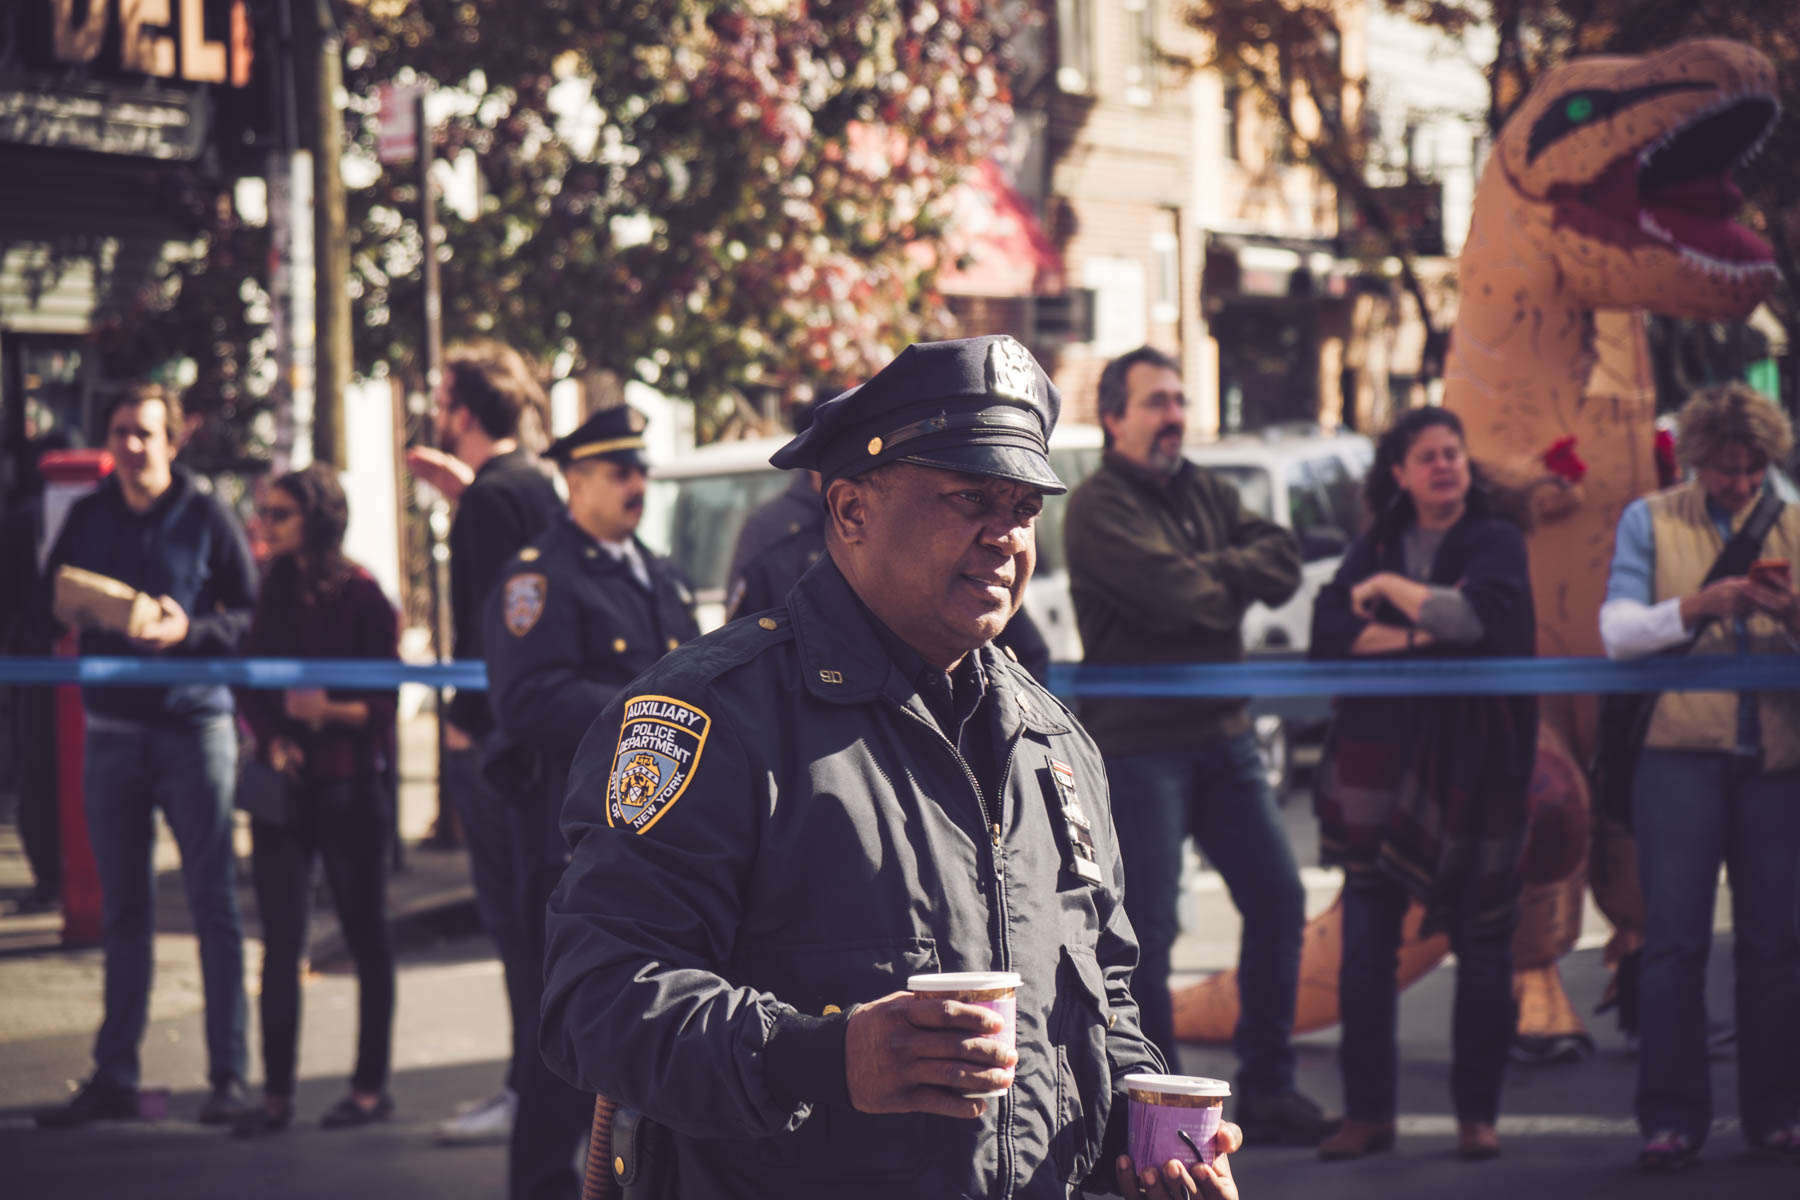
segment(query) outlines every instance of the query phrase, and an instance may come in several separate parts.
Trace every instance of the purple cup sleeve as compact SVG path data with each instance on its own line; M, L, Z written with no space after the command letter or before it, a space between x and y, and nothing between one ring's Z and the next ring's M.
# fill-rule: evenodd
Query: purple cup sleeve
M1222 1122L1222 1105L1215 1104L1203 1107L1183 1107L1151 1104L1132 1098L1130 1102L1129 1125L1130 1154L1134 1167L1140 1171L1151 1166L1159 1167L1173 1158L1187 1164L1193 1162L1193 1152L1180 1135L1184 1130L1199 1148L1202 1163L1210 1165L1215 1157L1214 1139Z

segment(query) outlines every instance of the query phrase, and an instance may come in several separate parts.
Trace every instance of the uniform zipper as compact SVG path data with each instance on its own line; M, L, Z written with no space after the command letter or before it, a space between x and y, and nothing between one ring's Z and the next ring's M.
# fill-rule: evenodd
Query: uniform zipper
M1007 906L1001 880L1003 872L1000 857L1003 829L996 815L991 813L978 781L964 758L939 728L903 705L898 705L901 711L936 737L960 768L970 787L991 840L990 867L993 873L993 895L995 915L995 939L1000 951L1000 960L995 969L1010 969L1010 950L1006 935ZM1014 1091L1010 1088L999 1098L1000 1112L997 1121L1001 1145L999 1179L1002 1184L1002 1198L1013 1195L1016 1151L1013 1136ZM1016 755L1019 735L1009 741L1008 753L999 778L996 799L1003 809L1003 798Z

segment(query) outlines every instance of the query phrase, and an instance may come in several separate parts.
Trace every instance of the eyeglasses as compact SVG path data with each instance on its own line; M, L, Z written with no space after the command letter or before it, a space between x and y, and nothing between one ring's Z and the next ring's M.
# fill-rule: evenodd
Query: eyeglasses
M297 516L297 509L283 506L266 506L258 509L257 514L262 521L269 524L279 524Z

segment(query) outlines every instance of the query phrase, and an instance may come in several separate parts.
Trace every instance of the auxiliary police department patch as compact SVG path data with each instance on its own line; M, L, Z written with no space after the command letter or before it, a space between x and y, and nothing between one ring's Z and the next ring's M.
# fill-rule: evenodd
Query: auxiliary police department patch
M511 634L522 637L533 628L543 612L547 595L547 577L536 572L514 576L507 580L503 599L505 624Z
M607 804L608 824L615 827L622 826L640 834L649 830L682 796L693 776L705 744L712 718L683 701L663 696L650 695L633 698L625 706L620 738L609 777Z

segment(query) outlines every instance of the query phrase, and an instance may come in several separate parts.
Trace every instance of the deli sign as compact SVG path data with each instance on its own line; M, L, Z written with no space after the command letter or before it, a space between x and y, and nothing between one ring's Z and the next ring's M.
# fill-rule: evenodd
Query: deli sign
M192 161L202 156L221 102L246 94L257 56L249 0L0 0L0 4L18 4L11 21L1 20L0 52L0 142L171 161Z
M253 54L246 0L219 3L214 0L34 0L49 7L52 57L57 64L89 65L164 79L242 87L250 81ZM101 62L103 50L111 50L112 62ZM212 25L225 27L208 30L208 15L214 18Z

